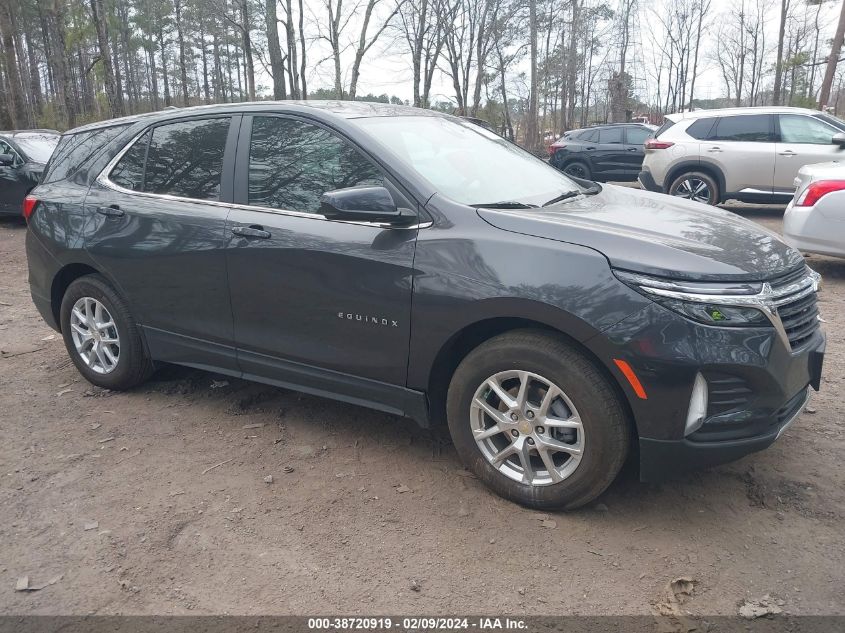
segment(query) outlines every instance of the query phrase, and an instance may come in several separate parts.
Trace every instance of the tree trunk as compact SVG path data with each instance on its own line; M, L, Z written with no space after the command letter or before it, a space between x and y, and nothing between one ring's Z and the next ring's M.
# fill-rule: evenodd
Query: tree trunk
M280 43L278 29L278 21L276 4L277 0L266 0L266 28L272 78L273 82L273 91L274 99L287 99L285 84L285 72Z
M830 55L828 58L825 74L822 84L819 100L819 108L823 110L830 99L830 93L839 57L845 36L845 0L843 0L838 25L833 41Z
M300 98L304 100L308 99L306 80L306 56L304 22L304 13L303 0L299 0L298 4L299 10L299 21L298 26L301 49L300 72L300 83L301 89Z
M537 68L538 49L537 42L538 33L537 16L537 0L528 0L529 10L530 65L530 90L524 142L527 149L532 152L536 153L538 148L538 98L537 91L538 87Z
M182 89L183 104L185 107L189 106L188 84L187 75L186 52L183 33L182 10L182 0L174 0L174 5L176 21L177 38L179 49L179 58L181 85Z
M165 107L168 107L172 104L171 99L167 61L165 42L163 31L163 27L159 23L158 34L159 46L161 51L162 71L164 90Z
M4 52L6 71L6 79L10 104L9 117L13 128L27 127L26 105L24 100L16 50L14 42L14 33L12 28L11 15L12 7L9 0L0 0L0 35Z
M781 0L781 13L779 27L779 31L775 71L773 94L773 105L780 105L781 99L781 89L783 65L783 50L787 15L789 7L789 0Z
M56 68L55 77L57 84L57 91L61 97L64 107L65 121L68 128L76 127L76 101L73 97L66 41L65 22L62 0L52 0L48 10L56 35L56 46L52 49L54 53L53 62Z
M248 0L241 0L241 15L242 23L241 30L244 54L246 82L249 100L254 101L256 97L255 88L255 79L252 46L250 31L250 22L248 10Z
M97 39L101 62L103 67L105 90L111 118L123 116L124 112L122 98L115 81L114 68L110 51L105 21L106 19L102 0L90 0L92 16L97 35Z

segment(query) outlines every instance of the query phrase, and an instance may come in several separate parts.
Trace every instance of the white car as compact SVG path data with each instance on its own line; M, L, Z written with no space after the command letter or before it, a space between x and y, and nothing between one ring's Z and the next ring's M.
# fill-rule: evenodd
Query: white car
M803 252L841 257L845 257L845 162L834 161L803 166L795 179L796 191L785 212L783 224L783 238L788 244Z
M807 109L788 107L747 107L715 110L703 110L667 115L665 123L644 145L645 156L638 179L643 188L714 205L729 199L761 203L787 203L793 192L793 183L800 166L845 158L845 122L829 114Z

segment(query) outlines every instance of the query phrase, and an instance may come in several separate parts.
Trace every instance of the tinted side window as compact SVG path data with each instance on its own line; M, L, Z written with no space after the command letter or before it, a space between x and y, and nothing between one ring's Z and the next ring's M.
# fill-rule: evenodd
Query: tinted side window
M712 117L707 117L695 121L688 126L686 133L693 138L700 140L706 140L710 138L715 123L717 119Z
M219 200L223 160L230 118L209 119L184 121L159 126L153 129L147 156L144 191L202 200Z
M144 135L137 140L124 154L109 175L109 179L116 184L127 189L142 192L144 184L144 169L151 132L147 131Z
M600 130L599 142L602 144L622 144L623 140L622 138L623 130L617 127L618 128L605 128Z
M644 128L635 127L626 129L627 144L636 145L640 145L644 144L647 138L652 134L651 130Z
M69 177L84 167L89 166L101 149L126 130L128 124L95 129L91 131L62 136L51 157L46 167L42 182L46 183L62 180Z
M286 210L315 213L319 211L319 199L324 192L360 185L381 185L384 181L383 175L372 163L346 142L321 127L296 120L276 117L255 117L253 121L249 157L249 204Z
M598 137L598 130L590 130L583 132L576 137L579 140L583 142L596 142Z
M832 137L838 131L815 117L796 115L779 115L779 124L781 141L785 143L818 144L827 145L832 143Z
M0 153L4 154L8 154L13 156L14 160L12 167L16 167L20 166L23 162L18 153L13 149L9 143L2 139L0 139Z
M748 115L744 116L727 116L719 118L715 129L715 133L711 135L711 140L757 142L769 142L773 141L770 125L771 115Z

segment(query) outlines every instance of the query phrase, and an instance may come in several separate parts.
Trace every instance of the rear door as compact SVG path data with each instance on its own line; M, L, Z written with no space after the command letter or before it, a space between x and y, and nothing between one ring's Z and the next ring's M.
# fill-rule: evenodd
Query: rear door
M626 171L626 148L624 142L624 129L620 126L601 128L599 132L598 145L593 155L593 160L595 167L594 175L607 180L612 180L623 175Z
M800 168L804 165L830 161L845 158L845 151L839 146L832 143L832 137L840 131L832 126L812 116L801 114L779 114L778 119L779 138L777 145L774 191L792 194L795 189L794 181Z
M289 116L259 114L244 117L238 149L236 196L226 250L239 363L245 375L258 374L278 381L370 401L386 399L379 391L405 385L408 355L413 261L417 228L388 228L372 223L329 220L320 214L320 196L327 191L360 185L387 185L399 207L415 208L391 183L381 168L340 135L318 123Z
M768 114L749 114L719 117L708 138L701 143L700 154L700 162L713 164L720 169L725 178L726 193L731 194L741 193L747 195L772 193L775 159L775 140L773 116Z
M644 149L644 144L646 140L653 133L650 129L637 126L625 127L625 142L624 171L623 175L625 180L635 180L641 170L645 154Z
M143 328L155 359L236 370L232 318L225 265L226 225L232 193L232 165L240 116L226 116L170 120L149 128L114 159L88 193L85 204L89 220L85 227L87 251L121 288Z

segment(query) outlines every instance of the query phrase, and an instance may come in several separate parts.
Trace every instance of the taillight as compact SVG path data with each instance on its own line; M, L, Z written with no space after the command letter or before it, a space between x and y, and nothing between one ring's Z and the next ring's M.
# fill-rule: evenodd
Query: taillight
M28 221L34 212L38 203L38 199L32 195L27 195L23 201L23 206L22 210L24 219Z
M807 207L815 205L818 200L825 195L832 192L845 190L845 180L824 180L811 183L799 197L794 206Z
M564 145L559 145L553 144L548 147L548 152L550 157L554 156L554 155L558 149L561 149L565 147Z
M644 144L644 149L666 149L671 147L675 144L673 142L665 141L661 141L657 139L647 139Z

